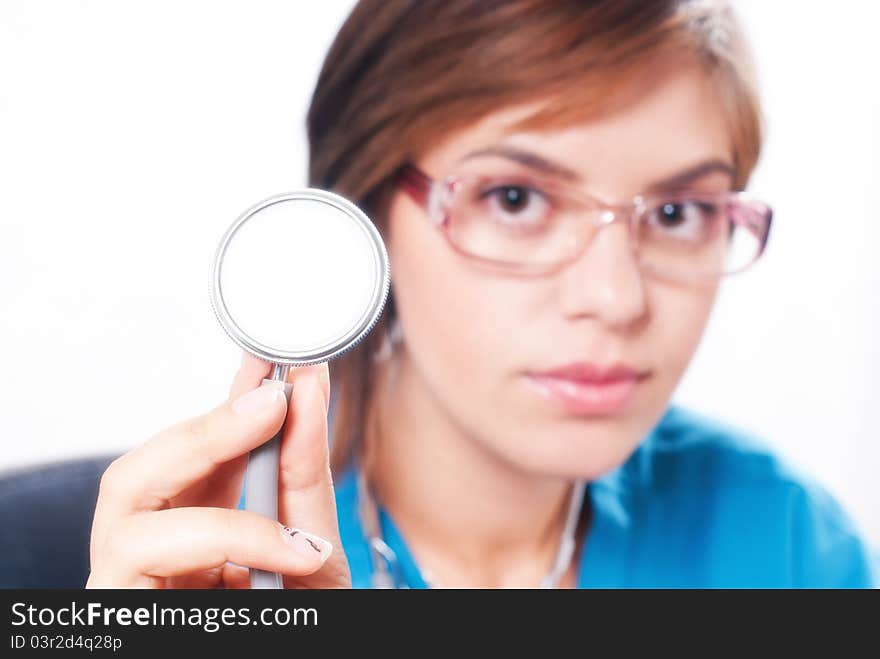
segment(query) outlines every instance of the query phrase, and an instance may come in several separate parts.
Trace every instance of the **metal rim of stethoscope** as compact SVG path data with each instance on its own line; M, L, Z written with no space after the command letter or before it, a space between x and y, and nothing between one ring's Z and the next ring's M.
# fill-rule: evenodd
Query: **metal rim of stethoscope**
M356 476L358 495L358 514L367 540L372 562L372 586L376 589L403 589L407 588L396 552L384 540L376 501L370 492L362 469L356 468ZM588 485L586 479L579 479L574 482L559 547L551 571L543 578L539 588L544 589L555 588L569 568L576 546L576 531Z
M365 213L353 203L341 196L325 190L307 188L270 197L259 202L242 213L224 234L216 251L212 266L210 298L213 309L223 328L233 341L242 348L269 362L294 366L308 365L328 361L350 350L361 341L378 322L390 289L390 263L386 248L378 230ZM223 258L230 241L245 222L258 212L274 204L298 199L324 203L344 213L355 222L367 237L373 250L374 276L375 286L369 303L363 313L346 333L319 347L305 351L281 350L267 346L245 333L232 317L223 300L221 278ZM293 246L294 249L304 249L304 246Z

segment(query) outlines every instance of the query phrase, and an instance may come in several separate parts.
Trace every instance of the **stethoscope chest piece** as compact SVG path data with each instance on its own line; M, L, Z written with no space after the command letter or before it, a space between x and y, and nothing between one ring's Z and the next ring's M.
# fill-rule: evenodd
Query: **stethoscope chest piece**
M216 318L236 345L273 365L272 376L263 380L262 386L282 386L287 397L295 394L287 378L289 368L323 362L337 357L356 346L378 322L390 291L390 265L386 249L378 229L356 205L334 193L315 189L304 189L267 198L243 212L223 234L212 264L210 298ZM247 510L278 519L277 499L278 463L283 426L276 436L250 453L246 476L245 499ZM281 588L281 576L251 569L252 588Z

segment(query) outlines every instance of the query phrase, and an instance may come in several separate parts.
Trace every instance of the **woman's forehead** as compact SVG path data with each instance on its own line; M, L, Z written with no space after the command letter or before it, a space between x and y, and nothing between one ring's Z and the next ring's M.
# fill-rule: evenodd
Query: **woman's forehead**
M630 102L598 116L588 116L561 126L522 128L522 124L556 99L545 98L496 110L438 142L419 162L434 175L455 173L455 169L466 166L472 170L491 160L518 160L511 153L530 154L559 166L563 178L599 181L610 170L631 180L653 181L707 160L727 162L733 167L731 137L721 101L706 77L700 70L682 67L643 89L643 93Z

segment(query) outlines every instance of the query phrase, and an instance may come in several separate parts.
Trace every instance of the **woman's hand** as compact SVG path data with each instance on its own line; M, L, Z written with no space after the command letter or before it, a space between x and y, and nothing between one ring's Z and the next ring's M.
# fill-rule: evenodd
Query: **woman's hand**
M291 369L295 376L289 409L282 391L260 386L272 366L245 352L227 401L206 414L175 424L114 461L102 476L91 536L91 571L86 587L211 588L248 588L248 566L282 574L286 588L331 588L351 586L350 570L339 537L334 493L329 465L327 419L330 385L327 363ZM249 451L273 437L287 416L287 422L281 444L279 492L279 522L254 513L236 510Z

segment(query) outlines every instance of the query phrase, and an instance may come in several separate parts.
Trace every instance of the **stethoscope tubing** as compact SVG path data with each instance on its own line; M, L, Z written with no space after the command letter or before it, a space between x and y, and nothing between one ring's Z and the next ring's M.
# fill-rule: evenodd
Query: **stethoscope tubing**
M245 476L245 509L278 521L278 486L281 443L286 421L277 433L268 441L250 451ZM252 589L283 589L282 575L254 568L249 568L250 585ZM285 381L289 366L275 364L271 378L264 378L260 386L282 387L289 406L293 384Z

